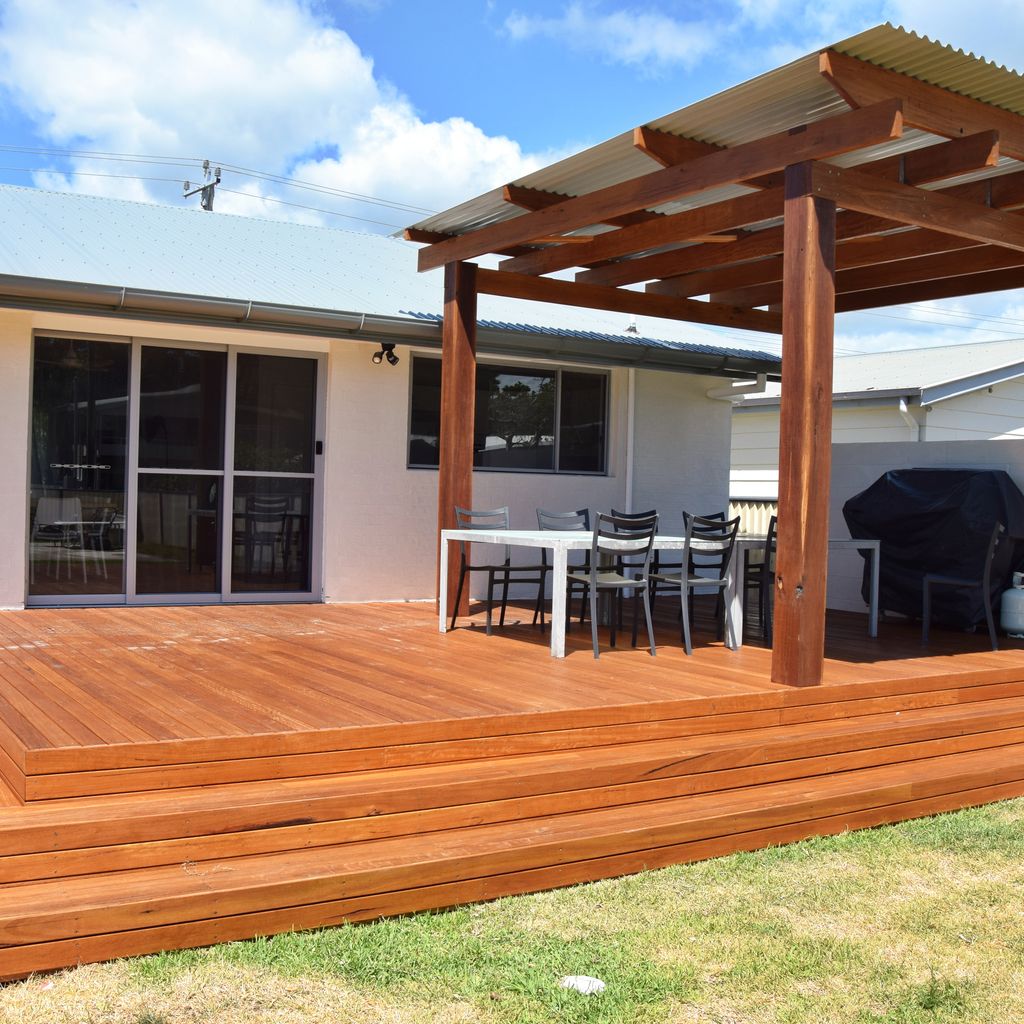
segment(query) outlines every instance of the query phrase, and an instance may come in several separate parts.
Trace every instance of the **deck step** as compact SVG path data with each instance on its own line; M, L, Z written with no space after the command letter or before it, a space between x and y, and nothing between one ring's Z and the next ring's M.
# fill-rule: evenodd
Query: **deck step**
M955 708L939 708L701 737L687 741L658 740L583 750L573 750L245 786L223 786L191 791L24 807L0 815L0 884L105 873L182 862L198 863L226 856L264 854L413 835L618 806L639 805L667 799L822 776L976 750L992 750L1024 742L1024 700L1004 699Z
M712 792L645 801L641 815L634 804L592 808L307 849L227 857L5 886L0 906L0 977L21 976L29 971L157 949L204 944L230 937L369 918L601 877L913 816L1024 793L1024 743L1018 743Z
M1001 699L1024 697L1024 680L999 678L994 681L920 689L918 680L905 681L910 690L856 699L836 693L832 699L735 711L721 710L715 700L707 701L706 714L670 717L680 710L666 707L661 718L612 724L591 724L584 718L579 725L531 732L302 753L271 753L258 757L88 770L43 772L23 776L20 795L27 802L255 782L471 761L486 757L501 757L595 748L661 739L680 741L707 736L897 713L906 713L931 708L954 708Z

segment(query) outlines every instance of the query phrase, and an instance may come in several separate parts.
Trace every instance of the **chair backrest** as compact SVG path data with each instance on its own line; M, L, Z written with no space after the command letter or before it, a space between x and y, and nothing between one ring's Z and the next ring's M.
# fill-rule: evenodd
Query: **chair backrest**
M44 495L39 498L36 505L35 522L36 527L52 527L59 523L80 523L82 519L82 513L81 500L79 496L66 497Z
M774 556L777 549L777 516L772 515L769 520L763 552L764 564L772 571Z
M590 531L590 518L589 509L580 509L573 512L554 512L538 508L536 511L539 530L562 531Z
M611 514L598 513L595 520L590 563L592 572L597 572L603 557L615 559L621 566L623 559L628 559L631 567L640 569L644 577L649 570L658 520L657 513L650 514L645 518L635 515L622 517Z
M992 566L995 558L995 554L1005 529L1004 525L997 521L994 525L990 539L986 555L982 580L982 585L983 593L987 595L991 595L991 580Z
M647 520L653 517L656 518L659 514L654 509L642 512L624 512L613 509L610 510L610 516L623 521L634 520Z
M686 525L685 542L691 565L696 569L704 569L717 570L722 578L731 561L740 521L739 516L729 521L683 513ZM691 546L698 541L699 547Z
M249 495L246 500L246 523L253 532L260 533L277 533L283 531L287 515L289 511L290 499L286 496Z
M458 529L473 530L508 530L510 526L510 514L507 506L483 510L468 509L460 506L455 506L456 525ZM460 549L464 560L467 555L467 545L465 541L460 541ZM508 560L511 551L506 545L504 558Z

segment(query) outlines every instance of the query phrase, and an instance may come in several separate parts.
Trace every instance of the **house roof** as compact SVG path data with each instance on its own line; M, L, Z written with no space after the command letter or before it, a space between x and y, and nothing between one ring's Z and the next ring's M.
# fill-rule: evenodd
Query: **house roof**
M848 111L848 104L819 73L819 52L828 49L895 71L1024 116L1024 76L1010 69L888 23L860 33L686 107L646 123L643 127L727 148ZM630 130L600 144L524 176L511 184L577 197L651 172L651 161L635 144ZM499 188L416 223L416 230L461 234L524 214L523 210L507 202ZM832 158L830 162L843 166L895 155L938 140L924 131L906 130L902 137L871 148ZM750 191L739 185L712 189L649 209L666 214L715 203ZM1020 162L1003 158L999 167L1020 168ZM588 233L602 229L595 226L586 228Z
M428 345L438 342L443 291L441 273L416 274L414 245L395 238L350 231L112 199L0 185L0 306L95 312L127 318L218 320L259 330L285 330L379 340L382 334ZM486 350L623 363L732 376L780 372L777 355L740 346L693 343L694 329L671 321L651 321L642 338L624 333L629 323L624 315L480 296L481 348Z
M1002 381L1024 376L1024 337L1002 341L889 351L837 357L834 362L833 395L836 402L877 399L918 398L923 405L941 401ZM739 407L765 407L779 404L780 387L769 382L764 395L746 398L738 402Z

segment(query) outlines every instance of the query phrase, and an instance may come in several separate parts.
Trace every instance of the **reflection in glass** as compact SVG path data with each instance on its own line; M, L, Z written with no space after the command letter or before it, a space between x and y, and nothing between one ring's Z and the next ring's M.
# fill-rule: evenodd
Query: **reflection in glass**
M237 369L234 466L235 470L274 472L312 472L317 361L313 359L240 353L237 357Z
M136 567L136 592L140 594L177 594L216 593L220 591L220 477L200 475L178 475L158 473L139 473L138 478L138 529Z
M555 373L508 367L480 366L477 371L474 446L474 465L487 468L549 470L554 469L554 415L557 377Z
M130 347L125 344L75 339L38 337L34 340L29 551L29 594L53 596L124 594L124 507Z
M236 477L234 481L233 539L231 588L233 592L262 592L283 591L306 592L310 590L310 543L312 496L312 479Z
M222 467L226 368L226 354L222 352L153 346L142 348L139 438L139 465L144 468L189 469L218 469Z
M602 374L563 371L560 407L559 456L559 470L563 472L600 473L604 472L606 446L605 433L607 402L607 377Z

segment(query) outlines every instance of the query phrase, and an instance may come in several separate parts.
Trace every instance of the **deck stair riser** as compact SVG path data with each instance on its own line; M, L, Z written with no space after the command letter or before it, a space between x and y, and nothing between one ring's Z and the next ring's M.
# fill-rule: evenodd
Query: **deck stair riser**
M668 740L504 758L257 785L253 784L131 798L138 806L135 811L107 800L76 800L60 815L43 803L0 819L0 882L117 870L126 867L216 858L241 848L253 853L367 840L596 807L633 803L821 775L1024 742L1024 701L1003 700L956 708L942 708L691 739L684 743Z
M19 794L27 801L181 788L222 783L294 778L387 768L470 760L488 757L585 748L660 738L682 738L811 722L822 722L890 712L904 712L930 707L953 707L983 701L1024 696L1024 680L990 682L843 701L814 702L791 706L612 725L575 727L549 731L333 751L313 754L275 755L184 764L30 774L23 777ZM79 758L88 762L88 749Z
M0 947L50 943L83 937L304 906L590 861L601 878L598 860L825 819L999 786L1013 786L1024 779L1024 744L839 774L825 779L802 779L734 791L648 802L641 816L630 805L431 834L309 850L154 868L53 882L26 883L9 887L0 909ZM0 949L0 975L8 972L19 951Z

